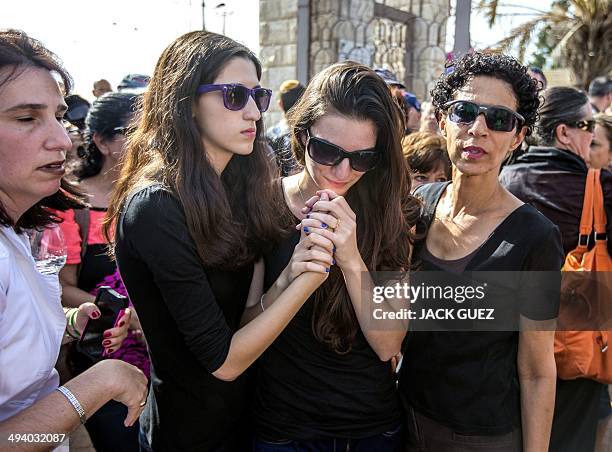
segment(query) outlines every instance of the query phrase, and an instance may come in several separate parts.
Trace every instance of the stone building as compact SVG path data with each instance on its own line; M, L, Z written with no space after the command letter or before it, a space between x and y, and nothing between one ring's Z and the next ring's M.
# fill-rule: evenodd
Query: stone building
M260 0L260 55L264 69L261 85L277 90L283 80L297 79L305 83L317 72L331 63L348 59L358 61L370 66L391 69L420 100L427 100L432 83L444 69L447 21L451 15L450 0ZM275 101L266 122L271 124L279 119L280 114Z

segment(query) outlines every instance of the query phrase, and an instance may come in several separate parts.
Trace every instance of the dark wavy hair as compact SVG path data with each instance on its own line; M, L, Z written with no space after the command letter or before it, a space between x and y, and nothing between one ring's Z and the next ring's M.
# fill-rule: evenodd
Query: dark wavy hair
M101 170L104 163L104 157L98 148L93 138L96 133L104 140L109 140L119 133L115 128L127 127L130 117L136 110L140 96L132 93L122 92L109 92L96 99L89 110L85 122L85 131L84 135L85 147L84 155L80 155L81 161L74 171L75 176L80 180L97 175Z
M584 109L590 101L585 92L579 90L571 87L551 87L542 93L544 100L539 112L539 117L536 127L536 135L538 139L538 144L546 146L554 146L556 139L556 130L559 125L564 124L570 124L584 118Z
M7 75L0 80L0 88L19 77L26 69L32 67L46 69L59 75L67 92L72 88L72 80L57 56L45 47L37 40L18 30L5 30L0 32L0 71L9 68ZM12 227L20 234L24 229L43 228L53 223L57 223L61 221L53 212L53 210L64 210L82 206L82 195L75 186L74 186L62 178L59 191L39 201L27 210L20 218L15 221L10 217L0 202L0 225Z
M156 183L161 184L178 199L184 210L187 226L204 266L232 269L252 261L271 243L275 242L283 232L277 224L277 208L282 202L282 194L273 178L273 162L268 158L262 118L256 124L257 131L252 153L248 155L234 155L220 176L209 161L194 117L193 108L199 98L196 92L199 85L212 83L232 58L245 58L254 64L259 79L262 67L256 56L246 47L225 36L203 31L195 31L180 36L164 50L157 63L148 88L144 95L142 109L137 128L130 136L122 161L122 167L119 179L115 185L104 226L107 239L112 243L112 226L117 221L129 194L135 189Z
M298 162L305 165L305 151L303 139L307 130L327 113L337 114L354 119L372 121L376 127L377 133L376 147L381 156L379 163L374 169L364 174L360 179L346 194L347 201L356 215L359 252L369 270L393 270L408 269L412 242L410 228L416 222L420 212L420 203L410 195L410 181L400 142L404 131L401 113L384 81L371 69L358 63L347 61L329 66L313 78L300 99L289 112L287 118L292 134L292 148ZM359 330L358 323L340 270L334 265L329 277L315 293L312 326L314 336L338 353L345 353L351 350L352 344Z
M448 63L448 72L439 78L431 92L432 100L437 118L444 110L444 105L453 100L455 95L468 81L477 76L490 76L505 81L511 86L517 101L517 112L525 118L525 123L520 125L528 128L527 135L530 135L537 118L540 101L538 94L538 82L527 73L528 68L519 63L516 59L508 55L476 52L466 54L457 61Z

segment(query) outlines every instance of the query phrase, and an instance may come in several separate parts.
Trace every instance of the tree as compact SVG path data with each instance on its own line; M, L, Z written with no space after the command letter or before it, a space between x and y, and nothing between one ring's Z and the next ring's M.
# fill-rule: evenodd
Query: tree
M568 67L573 73L577 81L583 88L587 88L593 78L609 73L612 69L612 4L612 0L559 0L552 3L550 11L544 11L529 7L521 7L494 0L481 0L477 7L484 11L491 27L495 24L498 17L506 16L527 15L532 16L527 21L511 30L507 36L496 44L496 50L506 52L517 44L519 60L523 62L527 46L537 31L542 51L538 62L545 58L546 48L551 48L550 54L559 58L561 64ZM523 12L506 13L500 12L503 7L521 8Z
M552 58L552 54L555 47L554 40L550 38L553 34L553 30L551 24L547 24L540 27L534 44L536 49L531 58L529 65L541 68L549 67L555 69L559 67L559 63L556 59ZM569 5L569 0L554 0L551 6L554 8L561 8L567 12Z

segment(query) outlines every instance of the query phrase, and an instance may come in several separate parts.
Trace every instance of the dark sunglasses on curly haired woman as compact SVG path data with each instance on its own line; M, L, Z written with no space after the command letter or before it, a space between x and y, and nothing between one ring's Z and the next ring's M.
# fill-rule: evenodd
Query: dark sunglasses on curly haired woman
M519 124L524 124L525 120L523 116L505 107L497 106L480 105L473 102L461 100L455 100L444 104L443 108L447 111L449 120L455 123L466 124L472 124L480 114L484 114L487 127L491 130L495 131L512 132Z
M348 158L352 169L359 172L366 172L374 168L378 162L380 154L375 148L371 148L364 150L349 152L340 147L321 138L310 135L308 128L306 131L307 139L306 146L309 156L317 163L328 166L334 166L340 163L343 159Z
M214 91L222 91L223 97L223 102L226 109L233 111L237 111L243 109L248 102L250 96L253 98L259 111L263 113L268 109L272 94L272 90L260 87L251 89L241 84L208 84L204 85L200 85L197 90L197 94L202 94Z
M592 133L594 132L596 122L592 119L588 120L584 120L566 123L566 125L572 127L580 129L587 132Z

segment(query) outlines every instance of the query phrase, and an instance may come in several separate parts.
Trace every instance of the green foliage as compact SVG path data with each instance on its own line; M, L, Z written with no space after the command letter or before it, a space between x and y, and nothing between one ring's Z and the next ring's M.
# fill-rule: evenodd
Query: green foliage
M550 60L554 66L567 66L585 89L593 78L612 71L612 41L612 0L557 0L553 2L549 11L544 11L529 7L522 7L504 3L497 0L480 0L477 8L482 10L489 21L490 27L494 25L499 17L507 16L526 15L532 16L527 21L511 30L508 35L497 43L494 50L507 52L512 48L517 48L519 60L523 61L527 46L535 39L536 51L530 64L542 67ZM512 7L522 12L503 13L501 8Z

